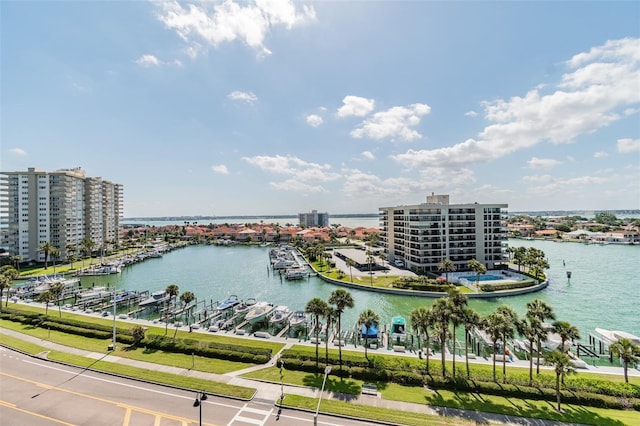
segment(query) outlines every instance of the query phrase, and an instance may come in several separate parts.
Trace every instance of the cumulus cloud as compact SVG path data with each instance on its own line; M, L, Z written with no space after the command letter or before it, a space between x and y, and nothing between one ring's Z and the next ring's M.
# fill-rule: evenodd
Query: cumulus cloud
M617 140L617 150L621 153L640 152L640 139L625 138Z
M318 127L323 124L323 118L320 116L316 114L311 114L306 117L306 123L313 127Z
M568 179L550 178L544 181L528 181L536 184L530 187L528 191L531 195L540 196L548 196L555 193L560 192L567 194L570 193L578 193L586 190L593 191L594 186L615 182L620 178L616 175L602 176L604 177L594 176L580 176Z
M375 158L374 154L369 151L363 151L361 154L364 159L370 160L374 160Z
M357 138L367 137L373 139L396 138L406 141L412 141L423 136L411 128L420 124L421 117L430 113L431 108L427 105L417 103L406 106L399 106L393 107L385 111L377 112L370 118L362 122L361 125L350 133L352 137Z
M227 168L226 165L220 164L222 165L212 165L211 168L212 171L219 174L227 174L229 173Z
M289 190L303 192L321 192L325 189L317 183L336 180L340 177L339 173L331 172L331 165L307 162L297 157L276 155L277 156L265 156L243 157L242 159L248 163L259 168L263 171L270 173L289 176L289 179L279 182L271 182L269 186L282 190Z
M225 43L239 41L253 49L261 56L271 55L271 51L265 46L265 40L270 32L278 26L290 30L295 26L315 20L316 16L313 7L309 5L298 5L294 2L289 0L257 0L246 2L238 2L229 0L220 3L194 2L183 5L176 1L161 2L158 18L168 28L173 30L191 47L195 47L191 53L198 53L203 44L216 48Z
M547 169L555 167L563 163L562 162L554 159L545 159L533 157L527 161L528 167L532 169L539 169L543 168Z
M163 61L159 60L155 55L145 54L134 61L138 66L150 68L151 67L169 66L182 67L183 65L180 60L168 61Z
M17 148L11 148L9 151L13 154L20 156L26 156L27 154L28 153L24 150L16 147Z
M604 158L608 156L608 153L607 153L603 151L597 151L599 152L595 152L593 156L595 158Z
M250 104L256 103L258 99L255 94L251 92L233 91L227 95L227 99L228 98L235 101L242 101L246 102Z
M552 181L554 179L552 175L547 174L545 175L541 175L523 176L522 179L524 182L536 184L548 182Z
M521 97L515 96L508 100L500 99L483 103L485 118L492 122L480 132L477 139L472 138L452 146L429 150L409 150L392 158L407 167L419 167L436 164L462 165L493 160L522 149L530 148L544 141L555 143L569 143L582 134L592 133L603 127L628 116L629 108L634 109L640 101L640 39L626 38L608 42L587 52L576 55L565 63L569 70L556 85L538 86Z
M341 118L352 116L363 117L370 113L375 107L375 100L356 96L346 96L343 100L343 106L339 108L337 112L337 116Z
M476 111L475 111L472 110L467 112L463 115L470 117L475 117L479 115Z

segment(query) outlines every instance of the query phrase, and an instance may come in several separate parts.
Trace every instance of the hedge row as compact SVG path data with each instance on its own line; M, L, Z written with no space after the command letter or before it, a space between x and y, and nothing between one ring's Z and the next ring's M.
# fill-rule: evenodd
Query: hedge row
M370 355L368 361L362 356L343 353L343 365L348 370L359 368L380 371L385 371L387 375L396 375L400 371L409 371L421 376L424 372L426 360L398 357L385 357ZM568 391L594 393L615 397L640 399L640 386L628 383L615 382L585 375L573 375L565 377L565 387ZM315 366L315 353L310 353L308 349L302 350L289 349L282 352L281 357L285 362L294 365L299 362L308 363ZM524 387L530 387L529 370L517 371L510 372L506 379L507 383L513 386ZM533 387L555 389L555 376L551 374L542 374L535 376ZM488 368L480 369L474 368L471 379L481 382L492 382L492 370ZM439 358L432 358L430 372L434 374L439 374L441 370ZM335 365L339 363L337 355L329 354L329 363ZM322 364L325 359L324 352L321 347L319 359ZM464 368L464 361L458 366L461 372ZM387 379L379 379L383 382ZM496 368L500 368L499 363Z
M389 382L409 386L427 386L433 389L444 389L524 399L555 401L556 395L554 388L541 388L500 383L468 380L461 378L452 379L439 376L427 375L413 371L399 370L384 370L351 366L350 368L332 370L332 375L340 377L347 377L367 382ZM561 392L562 402L579 405L613 409L632 409L640 411L640 398L625 398L582 391L578 392L564 389ZM302 371L321 375L324 369L322 362L316 369L315 361L289 359L283 364L286 369Z
M506 283L490 283L480 284L480 289L485 292L499 291L504 290L516 289L529 287L534 285L534 280L525 280L523 281L514 282Z

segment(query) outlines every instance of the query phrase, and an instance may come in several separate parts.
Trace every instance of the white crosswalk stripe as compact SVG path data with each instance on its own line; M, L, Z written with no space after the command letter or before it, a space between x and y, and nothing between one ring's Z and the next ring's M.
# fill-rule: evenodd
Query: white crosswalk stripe
M262 410L249 407L245 404L240 410L228 424L227 426L231 426L237 423L248 424L252 424L262 426L265 424L270 417L274 409L268 410ZM242 414L253 414L263 418L248 417Z

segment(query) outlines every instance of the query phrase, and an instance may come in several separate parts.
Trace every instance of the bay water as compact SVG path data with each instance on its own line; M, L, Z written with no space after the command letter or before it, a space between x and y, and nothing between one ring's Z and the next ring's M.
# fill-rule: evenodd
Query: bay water
M568 321L579 328L584 340L596 327L626 331L640 336L640 246L610 245L605 246L517 239L508 241L510 246L536 247L546 254L550 267L546 272L551 283L546 289L532 294L483 300L470 300L468 305L484 316L503 304L509 305L520 315L524 315L527 303L538 298L552 306L558 320ZM83 286L114 286L126 290L152 291L163 290L170 284L177 284L181 292L192 291L200 301L220 301L231 295L236 295L241 299L253 298L287 306L292 310L303 310L307 302L315 296L327 300L332 291L340 287L313 277L298 281L287 281L269 268L268 247L250 246L219 246L197 245L175 250L163 256L126 267L121 274L93 277L82 277ZM354 309L347 309L343 315L343 329L350 328L364 309L371 308L381 317L381 323L388 324L393 316L400 315L408 318L411 310L419 306L430 306L435 299L412 296L387 295L365 290L348 289L355 301ZM572 271L571 279L567 278L566 271Z

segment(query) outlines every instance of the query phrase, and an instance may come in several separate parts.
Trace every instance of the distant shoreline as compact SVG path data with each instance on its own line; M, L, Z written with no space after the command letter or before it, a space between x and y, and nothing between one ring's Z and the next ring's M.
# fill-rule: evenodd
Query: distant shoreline
M243 215L201 216L173 216L151 217L128 217L123 219L123 221L187 221L216 220L239 219L243 220L250 219L278 219L297 218L297 214L284 214L280 215ZM640 217L640 209L621 209L619 210L560 210L538 211L517 211L509 212L509 216L525 215L526 216L560 217L567 216L578 216L593 217L596 213L603 212L608 212L620 217L629 218ZM338 214L329 214L330 218L374 218L379 217L379 213L354 213L352 214L344 213Z

